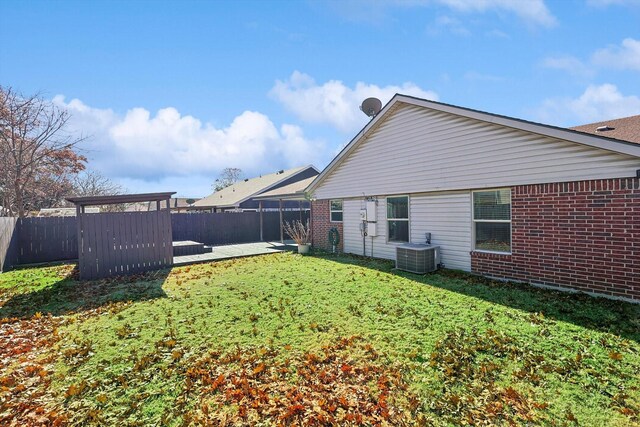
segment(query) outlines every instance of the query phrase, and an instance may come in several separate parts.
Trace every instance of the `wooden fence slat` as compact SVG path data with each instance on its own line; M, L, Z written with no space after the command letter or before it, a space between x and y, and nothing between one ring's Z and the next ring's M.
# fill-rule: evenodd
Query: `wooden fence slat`
M129 234L130 222L129 222L126 214L123 214L120 219L121 223L120 225L121 237L123 244L122 261L123 273L127 274L131 273L129 258L131 253Z
M116 267L117 263L116 258L117 251L115 249L115 242L114 244L115 236L115 215L110 214L105 218L107 218L108 230L108 240L107 242L109 254L109 259L108 263L109 267L110 275L114 275L118 273Z
M125 233L128 243L127 259L125 261L129 273L132 274L137 273L137 257L135 241L137 237L135 234L135 228L137 227L135 214L134 216L133 213L125 213L125 226L126 228Z
M146 226L148 223L148 221L143 221L142 215L135 214L135 227L133 230L134 239L136 251L136 268L138 273L144 271L145 265L144 250L144 246L146 234Z
M151 268L155 258L156 254L155 241L154 228L157 228L157 212L153 210L153 213L150 217L152 221L143 221L146 226L146 239L145 239L147 246L144 252L145 258L146 264L147 262L146 268Z

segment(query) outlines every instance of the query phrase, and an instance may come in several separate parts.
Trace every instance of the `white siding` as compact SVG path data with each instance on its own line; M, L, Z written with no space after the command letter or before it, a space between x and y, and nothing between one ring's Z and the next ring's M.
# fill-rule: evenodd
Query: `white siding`
M344 240L343 247L345 252L354 254L363 255L362 237L359 230L360 220L359 212L361 207L361 200L350 199L343 202L343 228Z
M410 196L411 238L412 242L417 243L424 242L426 232L432 232L432 244L441 246L441 262L448 268L471 271L471 203L469 191L450 193L441 193L425 195Z
M358 197L362 195L418 193L436 191L499 187L542 183L635 176L635 170L640 168L640 160L634 156L616 153L567 141L555 139L503 126L420 107L403 104L395 111L332 172L326 178L314 192L314 196L319 199Z
M363 241L359 226L360 226L360 209L364 207L362 198L345 200L344 205L344 221L343 225L344 241L344 251L352 254L364 255L363 250ZM395 245L386 243L386 206L384 196L378 197L377 214L377 237L366 236L366 256L372 256L378 258L395 259Z
M426 232L432 232L432 243L441 246L442 263L449 268L459 269L470 271L471 267L470 255L471 245L471 207L469 191L410 195L410 238L412 243L424 243ZM363 206L363 198L358 199L349 199L344 201L344 252L363 255L363 240L360 231L360 210ZM395 260L395 249L397 244L386 243L386 232L387 228L385 196L377 196L378 203L377 210L377 237L366 237L366 255Z

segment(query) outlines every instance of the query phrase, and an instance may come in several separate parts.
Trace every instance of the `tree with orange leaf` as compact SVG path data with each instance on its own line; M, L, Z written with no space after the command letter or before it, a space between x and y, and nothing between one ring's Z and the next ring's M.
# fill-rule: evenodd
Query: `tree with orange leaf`
M76 145L84 139L65 132L70 117L68 112L38 95L24 96L10 87L0 87L0 215L26 216L29 210L55 206L72 187L72 178L85 167L86 158L77 152Z

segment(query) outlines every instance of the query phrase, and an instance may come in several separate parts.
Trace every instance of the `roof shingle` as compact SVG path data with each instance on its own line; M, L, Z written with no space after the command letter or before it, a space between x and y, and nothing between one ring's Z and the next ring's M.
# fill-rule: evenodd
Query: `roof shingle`
M198 208L225 207L234 207L250 197L258 195L268 190L277 184L301 172L313 167L314 166L304 166L249 179L237 182L232 185L214 193L194 203L191 207Z
M569 128L572 130L625 141L640 144L640 115L637 115L628 117L604 121ZM606 127L613 128L609 130L598 131L597 128Z

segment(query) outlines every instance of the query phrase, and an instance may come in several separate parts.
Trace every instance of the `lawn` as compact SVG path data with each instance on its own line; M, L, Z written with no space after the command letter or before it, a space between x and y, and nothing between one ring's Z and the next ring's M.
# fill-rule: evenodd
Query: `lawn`
M0 276L0 424L143 425L545 425L621 426L640 425L640 306L496 282L453 271L421 276L394 271L390 262L330 254L311 256L284 253L176 268L123 279L82 282L76 279L72 265L18 270Z

